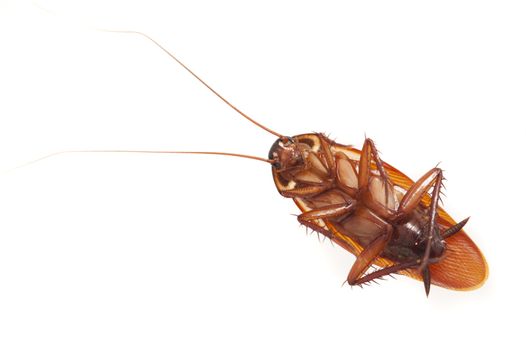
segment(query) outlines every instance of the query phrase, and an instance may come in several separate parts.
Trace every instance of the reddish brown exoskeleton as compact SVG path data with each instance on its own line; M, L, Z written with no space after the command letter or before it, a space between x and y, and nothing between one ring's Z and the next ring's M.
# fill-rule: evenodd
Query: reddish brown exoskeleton
M415 182L393 167L382 162L372 140L366 139L361 150L336 143L322 134L305 134L292 137L280 137L271 148L269 158L274 161L272 171L275 183L280 194L293 200L303 213L297 217L300 223L326 236L357 257L347 277L349 285L360 285L393 273L401 273L424 282L427 295L432 284L455 290L470 290L481 286L487 277L488 269L483 255L472 241L462 230L468 219L456 223L438 204L443 177L441 168L433 168ZM373 264L381 268L373 272L365 273Z
M462 229L468 219L456 222L438 205L443 178L442 170L438 168L431 169L415 182L398 170L381 160L372 140L367 138L360 150L334 142L323 134L315 133L286 137L256 122L238 109L209 86L166 49L145 34L137 32L123 32L143 35L158 46L228 105L254 124L278 137L270 150L268 159L238 154L215 152L200 152L103 150L94 152L133 152L211 154L243 157L267 162L272 165L272 173L277 189L282 196L293 199L302 212L297 218L301 224L327 237L357 257L347 277L349 285L360 285L393 273L405 275L424 282L425 292L429 293L431 284L454 290L468 290L480 287L488 276L488 267L482 253ZM374 272L368 272L372 266L378 267Z

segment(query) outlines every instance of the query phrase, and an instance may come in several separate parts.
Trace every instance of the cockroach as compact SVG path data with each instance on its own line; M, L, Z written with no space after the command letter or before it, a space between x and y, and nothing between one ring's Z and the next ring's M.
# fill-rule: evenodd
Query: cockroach
M426 295L429 294L431 284L454 290L471 290L480 287L488 277L488 266L481 251L463 230L468 218L457 223L439 204L444 179L442 170L436 166L415 181L381 159L373 141L366 137L361 150L337 143L322 133L309 133L288 137L276 132L254 120L223 97L158 42L141 32L129 31L109 31L111 32L139 34L150 40L225 103L253 124L277 137L271 147L267 158L234 153L213 152L105 150L72 152L122 152L204 154L241 157L267 162L271 165L272 176L278 192L284 197L292 199L302 212L297 218L299 223L326 237L354 255L356 259L349 272L346 281L351 286L360 286L392 274L402 274L423 282Z

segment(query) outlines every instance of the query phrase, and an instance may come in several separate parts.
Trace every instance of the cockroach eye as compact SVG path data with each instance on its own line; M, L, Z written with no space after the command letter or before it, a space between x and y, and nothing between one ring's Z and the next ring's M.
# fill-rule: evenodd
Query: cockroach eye
M270 148L268 157L271 161L279 157L279 151L285 146L283 143L285 138L285 142L289 142L288 141L289 138L283 137L281 137L275 141ZM278 163L276 161L276 163L274 165Z
M285 145L288 146L294 143L294 139L293 141L292 137L284 137L285 141Z

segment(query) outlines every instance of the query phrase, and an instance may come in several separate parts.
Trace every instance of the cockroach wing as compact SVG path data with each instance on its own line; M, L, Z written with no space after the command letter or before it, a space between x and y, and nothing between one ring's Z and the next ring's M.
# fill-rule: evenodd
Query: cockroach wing
M464 231L461 231L446 239L447 249L446 254L440 262L429 265L432 278L431 283L445 288L456 290L471 290L480 287L488 277L488 266L482 253ZM353 254L358 255L364 248L347 235L341 232L329 222L319 219L312 223L312 228L323 234L328 236L339 245ZM410 178L389 164L383 163L394 186L404 192L415 183ZM358 161L360 157L361 151L348 146L337 144L331 145L334 152L344 152L350 159ZM439 207L439 214L438 223L444 227L449 227L456 224L445 210ZM300 198L293 198L296 204L302 212L312 210L306 202ZM422 280L420 273L414 268L399 272L418 280ZM390 266L396 263L385 258L377 258L373 264L382 267ZM421 200L424 205L429 205L431 198L427 195Z

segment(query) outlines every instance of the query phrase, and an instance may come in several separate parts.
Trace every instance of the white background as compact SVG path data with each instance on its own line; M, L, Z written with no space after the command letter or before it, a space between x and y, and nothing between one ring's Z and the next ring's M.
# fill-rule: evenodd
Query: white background
M383 348L428 349L524 346L523 328L524 302L525 203L524 172L526 69L526 12L522 1L264 1L192 1L191 5L154 1L37 1L43 10L26 1L0 1L0 306L0 349L166 349L229 348L236 349L313 348L344 349ZM355 257L304 232L291 214L299 212L291 201L280 197L273 185L268 164L233 158L201 156L115 154L70 154L53 157L13 171L8 170L51 152L78 149L136 149L233 151L265 157L275 138L243 120L152 44L140 36L97 32L94 28L140 30L156 38L241 109L269 127L289 135L322 130L341 142L360 146L365 133L375 139L384 159L415 179L440 161L447 177L445 206L456 219L472 216L466 230L486 255L491 277L479 291L457 292L434 287L427 299L421 283L402 277L363 289L341 286Z

